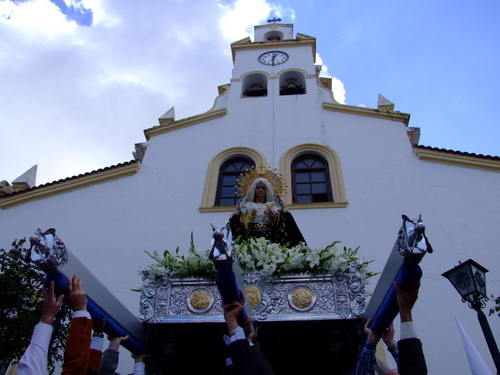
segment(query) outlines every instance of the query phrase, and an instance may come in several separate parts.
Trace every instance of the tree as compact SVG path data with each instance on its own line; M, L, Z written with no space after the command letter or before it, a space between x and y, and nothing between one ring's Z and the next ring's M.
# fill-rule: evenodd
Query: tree
M42 287L45 274L29 261L30 249L22 247L27 240L23 239L12 243L12 249L8 250L0 249L0 319L1 323L0 328L0 357L4 362L13 360L18 362L29 344L34 326L39 322L43 300ZM56 362L62 360L69 327L70 310L64 305L58 316L60 323L54 323L54 333L49 351L48 361L49 373L53 373Z
M495 298L492 294L490 298L494 300L495 307L494 305L489 311L489 315L491 315L495 313L498 313L498 316L500 316L500 295Z

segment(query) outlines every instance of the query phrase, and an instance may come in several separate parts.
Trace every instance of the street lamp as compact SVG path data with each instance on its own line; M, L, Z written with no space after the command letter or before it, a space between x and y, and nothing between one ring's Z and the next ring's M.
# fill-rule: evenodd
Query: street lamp
M485 273L489 271L471 259L470 259L449 270L441 275L445 277L449 280L462 297L462 302L467 302L470 308L474 309L477 313L478 319L494 362L498 373L500 373L500 354L493 335L485 315L482 310L488 300L486 292L486 284Z

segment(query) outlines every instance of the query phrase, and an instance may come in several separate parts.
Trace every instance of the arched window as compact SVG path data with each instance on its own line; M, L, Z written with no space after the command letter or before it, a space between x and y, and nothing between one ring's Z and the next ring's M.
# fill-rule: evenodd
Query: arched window
M280 75L279 79L280 89L280 96L291 95L299 95L306 94L306 87L305 76L302 72L296 71L286 71Z
M283 33L279 31L269 31L271 32L267 32L264 36L264 40L271 41L278 41L283 39Z
M314 154L303 154L294 159L292 163L292 197L293 203L333 202L333 197L330 178L328 162L321 156Z
M219 170L219 174L215 204L217 206L227 206L236 205L239 199L236 195L236 188L235 188L241 173L244 173L248 169L255 167L255 163L251 159L244 157L235 157L228 160L222 164Z
M250 74L244 77L242 84L242 97L254 97L267 96L268 80L264 74L254 73L255 74Z

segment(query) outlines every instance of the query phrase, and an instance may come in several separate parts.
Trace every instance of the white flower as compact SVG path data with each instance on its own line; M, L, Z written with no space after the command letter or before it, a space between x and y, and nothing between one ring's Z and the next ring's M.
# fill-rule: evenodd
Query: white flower
M320 256L318 252L316 251L309 253L306 257L306 259L309 263L309 267L312 269L314 269L314 267L319 265L320 263Z
M268 277L273 275L276 269L276 265L272 263L267 263L269 264L264 264L259 272L264 276L268 276Z

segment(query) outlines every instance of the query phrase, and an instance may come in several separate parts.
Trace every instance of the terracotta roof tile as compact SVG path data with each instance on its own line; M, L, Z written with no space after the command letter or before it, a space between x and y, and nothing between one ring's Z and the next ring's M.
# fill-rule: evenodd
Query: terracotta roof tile
M446 149L427 146L419 145L416 148L435 151L452 154L466 156L479 158L493 160L500 160L500 156L495 156L479 154L464 152Z
M82 177L93 175L97 174L101 172L106 171L128 165L130 165L136 162L136 160L132 160L127 162L121 163L106 167L95 170L81 174L69 177L51 182L35 186L31 188L24 190L13 192L14 193L0 195L0 197L8 197L17 195L43 188L51 186L65 182L78 179Z

